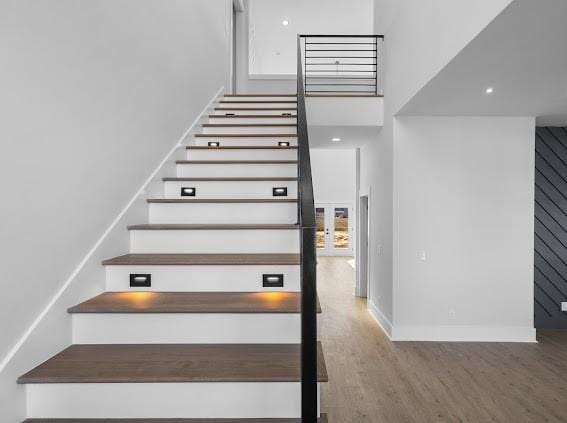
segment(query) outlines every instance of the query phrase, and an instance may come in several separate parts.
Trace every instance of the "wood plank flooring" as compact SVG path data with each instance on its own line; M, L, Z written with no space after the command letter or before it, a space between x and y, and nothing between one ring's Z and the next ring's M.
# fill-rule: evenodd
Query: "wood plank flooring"
M28 419L23 423L300 423L300 419L288 419L284 418L266 419L257 419L251 418L253 419ZM328 421L326 415L322 414L317 423L327 423Z
M344 258L320 258L318 267L318 290L324 312L320 318L319 338L324 346L330 382L322 386L322 409L332 423L430 423L434 422L509 423L567 422L567 332L543 332L538 335L539 344L487 343L391 343L366 311L366 300L352 297L354 272Z

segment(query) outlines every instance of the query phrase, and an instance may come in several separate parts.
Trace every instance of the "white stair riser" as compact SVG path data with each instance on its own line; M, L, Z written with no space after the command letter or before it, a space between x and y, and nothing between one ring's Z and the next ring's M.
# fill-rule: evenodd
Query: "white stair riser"
M272 253L288 253L297 254L299 250L299 235L297 230L130 230L130 253L190 253L195 254L200 253L204 254L223 253L237 254Z
M224 97L222 101L296 101L298 97L294 96L233 96L229 97Z
M262 150L248 149L217 149L197 150L187 149L187 159L190 160L298 160L298 153L297 149L292 149L282 148L280 149L266 149Z
M149 209L149 222L153 224L161 223L174 224L204 224L208 223L215 224L251 224L255 223L288 224L297 223L297 202L283 202L281 203L151 203Z
M193 265L186 266L157 265L153 266L106 266L106 291L148 291L171 292L232 292L285 291L299 292L300 288L300 269L298 265ZM151 288L129 288L129 274L151 274ZM264 274L282 274L284 278L284 286L280 288L263 288L263 278Z
M297 146L297 137L194 137L195 141L194 145L199 146L208 146L210 142L219 142L221 146L270 146L277 147L279 142L288 142L292 146Z
M224 198L228 199L237 198L258 199L281 198L297 198L297 181L168 181L164 183L164 194L166 198L189 198L180 196L182 187L191 187L196 189L196 198ZM276 187L287 187L287 197L273 197L272 190ZM291 205L296 210L297 205Z
M227 127L202 127L202 133L207 134L295 134L297 130L296 126L254 126L246 127L231 126Z
M287 108L296 108L297 103L261 103L257 102L251 103L241 103L231 100L230 102L220 103L216 107L223 108L221 109L228 108L243 108L250 109L271 108L275 109L282 108L286 109ZM254 101L252 100L243 100L246 101ZM264 101L269 101L268 99Z
M208 117L208 123L219 124L258 124L256 123L265 124L296 124L296 118L294 112L292 117L261 117L263 118L251 117L228 118L218 117ZM274 116L281 116L281 111L280 113L274 112ZM267 113L263 113L264 115Z
M73 344L124 344L179 343L227 344L236 343L300 343L300 314L261 314L251 313L229 314L225 313L209 314L173 314L169 313L149 314L98 314L87 313L83 314L73 314Z
M204 383L102 383L38 384L26 385L28 418L177 418L181 416L185 418L297 418L301 415L300 382L222 382Z
M216 109L213 114L219 115L223 115L232 114L239 116L240 115L280 115L284 117L288 116L289 118L288 112L293 116L297 116L297 110L295 106L291 105L281 108L273 108L274 110L270 110L271 108L267 108L264 110L252 110L248 108L243 108L236 106L228 108L224 107L221 109Z
M297 164L293 163L289 164L194 164L177 164L177 176L180 177L297 177Z

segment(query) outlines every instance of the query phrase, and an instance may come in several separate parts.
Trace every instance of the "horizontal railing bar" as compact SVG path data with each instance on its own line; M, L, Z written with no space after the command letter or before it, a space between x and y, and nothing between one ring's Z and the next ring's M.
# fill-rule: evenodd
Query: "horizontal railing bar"
M318 38L378 38L383 39L385 35L373 35L375 34L370 35L352 34L353 35L345 34L336 35L322 34L299 34L300 37L305 38L309 37Z
M312 86L374 86L377 84L344 84L338 83L340 84L328 83L308 83L305 85Z
M324 52L333 51L333 52L337 51L344 52L374 52L377 50L373 49L306 49L306 52L316 52L314 51Z
M376 78L372 77L362 77L354 76L350 77L344 76L307 76L306 79L323 79L344 80L373 80Z
M379 57L375 56L307 56L306 59L337 59L341 58L352 59L376 59Z
M337 73L337 71L337 70L324 69L321 69L317 70L310 70L312 71L306 70L306 72L310 73L314 73L316 74L321 72L325 73L328 72L332 72ZM338 71L339 72L343 72L370 73L375 73L378 71L372 70L346 70L342 71Z
M324 63L307 63L306 66L377 66L377 64L375 63Z

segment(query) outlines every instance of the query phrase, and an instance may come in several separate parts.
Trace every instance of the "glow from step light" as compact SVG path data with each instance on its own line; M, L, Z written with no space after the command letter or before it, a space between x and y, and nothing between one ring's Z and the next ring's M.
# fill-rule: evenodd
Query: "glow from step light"
M490 95L494 93L494 89L492 87L488 87L485 92L486 92L487 95Z
M335 137L330 140L333 142L340 142L341 140L341 138Z
M290 145L291 144L287 141L280 141L282 142L278 142L278 146L281 147L289 147Z
M287 20L283 20L282 23L283 26L287 26L289 25L289 21Z
M150 292L137 291L133 292L124 292L117 294L120 298L128 301L136 305L144 305L148 303L152 298L156 296L156 292Z
M182 187L181 190L181 196L196 196L196 188L192 187Z

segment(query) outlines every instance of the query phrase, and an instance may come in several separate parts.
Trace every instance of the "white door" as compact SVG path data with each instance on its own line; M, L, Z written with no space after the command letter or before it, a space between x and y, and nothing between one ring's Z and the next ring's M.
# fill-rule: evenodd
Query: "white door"
M316 210L317 232L317 248L319 256L320 255L352 256L353 252L352 239L352 229L353 225L352 218L352 206L348 204L316 204Z

